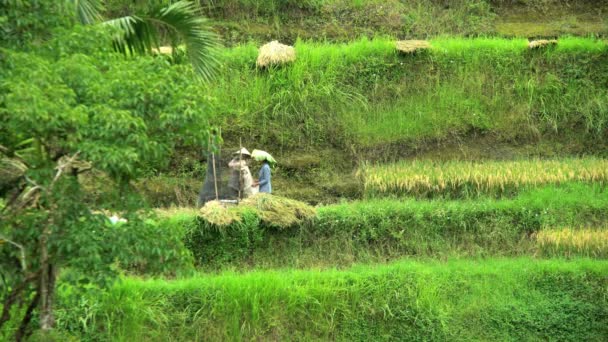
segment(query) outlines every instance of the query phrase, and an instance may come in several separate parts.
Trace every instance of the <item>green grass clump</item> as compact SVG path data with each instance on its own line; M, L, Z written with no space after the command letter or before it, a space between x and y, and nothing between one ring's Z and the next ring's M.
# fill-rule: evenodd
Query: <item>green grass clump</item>
M132 340L162 341L223 340L416 340L544 340L556 338L574 341L603 340L608 333L608 301L606 297L608 262L577 259L572 261L520 259L457 260L446 262L425 262L403 261L383 266L358 266L348 270L304 271L259 271L242 274L230 272L178 280L144 280L128 278L117 284L105 295L83 299L87 303L80 308L59 306L59 327L71 327L71 333L87 340L127 341ZM80 322L76 319L85 310L89 316ZM65 303L70 297L60 296L60 302Z
M398 196L462 198L484 195L499 196L510 195L527 188L553 184L561 184L569 182L582 182L595 183L602 185L608 183L608 160L589 157L585 158L551 159L543 160L538 159L526 160L469 162L463 161L437 162L428 160L424 161L403 161L391 164L365 165L359 171L364 183L365 193L369 197Z

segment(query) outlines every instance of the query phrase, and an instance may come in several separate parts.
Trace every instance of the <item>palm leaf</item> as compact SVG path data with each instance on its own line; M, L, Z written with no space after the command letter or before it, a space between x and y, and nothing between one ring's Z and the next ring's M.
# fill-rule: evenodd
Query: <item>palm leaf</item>
M216 56L220 45L218 36L213 32L205 18L200 15L198 5L189 1L179 1L167 6L152 10L147 16L128 16L107 21L106 24L117 28L122 33L115 40L115 48L122 53L149 53L155 48L159 47L161 34L164 34L175 49L178 43L183 42L186 46L188 56L196 74L206 81L210 80L216 75L219 68L219 61Z
M104 9L103 5L100 0L66 0L74 6L77 16L79 20L82 24L91 24L99 22L102 18L101 13Z

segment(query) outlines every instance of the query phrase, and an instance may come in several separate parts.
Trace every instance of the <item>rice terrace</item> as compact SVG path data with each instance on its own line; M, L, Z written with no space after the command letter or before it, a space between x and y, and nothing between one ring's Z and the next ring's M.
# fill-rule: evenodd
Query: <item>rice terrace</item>
M0 0L0 341L608 341L608 0Z

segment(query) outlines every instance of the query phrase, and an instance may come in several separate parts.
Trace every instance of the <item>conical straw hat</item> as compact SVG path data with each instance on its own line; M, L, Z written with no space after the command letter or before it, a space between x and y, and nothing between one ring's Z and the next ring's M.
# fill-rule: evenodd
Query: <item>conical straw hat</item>
M237 151L233 153L237 155L239 154L251 156L251 154L247 149L243 147L240 151Z

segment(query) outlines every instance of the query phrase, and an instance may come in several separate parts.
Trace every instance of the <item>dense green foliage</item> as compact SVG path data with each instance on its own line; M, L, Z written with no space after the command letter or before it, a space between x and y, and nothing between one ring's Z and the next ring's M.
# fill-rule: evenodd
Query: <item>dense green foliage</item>
M604 261L581 260L567 261L537 261L529 259L491 259L482 261L418 262L399 262L388 266L358 267L343 271L260 271L244 274L227 272L214 276L207 275L181 280L151 280L127 279L113 288L106 296L80 298L81 307L71 305L69 293L61 298L68 301L61 312L63 328L85 340L119 341L142 340L152 341L233 340L404 340L420 341L471 340L532 340L599 341L608 336L608 303L606 297L608 264ZM78 322L85 314L88 319Z
M146 215L140 198L132 192L130 181L145 174L152 169L167 166L175 150L187 146L199 148L207 144L208 115L207 99L196 96L191 87L197 83L193 72L184 66L173 66L164 58L126 58L111 51L112 42L118 32L103 26L77 27L71 19L61 20L62 15L76 15L73 1L37 1L27 4L21 1L3 1L0 8L3 46L0 51L0 173L4 176L0 185L0 277L2 281L0 325L0 337L21 340L32 333L32 322L36 322L45 333L55 325L53 306L60 270L68 270L69 276L60 282L75 284L75 289L109 285L122 270L151 274L183 272L192 268L190 253L183 247L181 235L171 231L157 237L158 227L144 221ZM80 175L94 169L107 175L113 188L106 188L107 198L101 203L93 203L82 188ZM119 210L127 221L112 224L101 209ZM50 15L43 21L47 26L39 25L39 16ZM144 44L155 43L147 36ZM23 29L31 29L34 34L23 33ZM189 54L193 57L197 51L190 49ZM167 9L165 15L175 13Z
M572 184L567 186L545 188L528 191L510 200L481 199L464 201L446 201L386 200L364 201L319 207L317 219L295 224L287 229L279 230L262 222L258 216L250 212L239 221L225 227L211 224L191 213L176 214L158 224L168 231L186 228L185 243L192 252L198 265L205 269L220 269L224 267L254 268L285 267L329 267L337 265L349 265L355 262L375 262L396 259L406 256L421 257L512 255L530 254L535 252L535 245L531 235L545 227L564 226L598 226L608 222L608 194L604 187Z
M160 169L169 162L171 155L176 148L187 146L198 148L206 141L206 129L210 113L207 99L198 95L191 71L184 65L169 67L163 59L146 58L126 59L110 51L111 42L108 36L93 29L81 27L59 35L37 54L2 50L2 105L0 115L4 123L1 127L2 137L1 143L9 148L33 136L44 141L53 159L69 148L80 150L83 158L114 177L126 179L141 175L148 164Z

